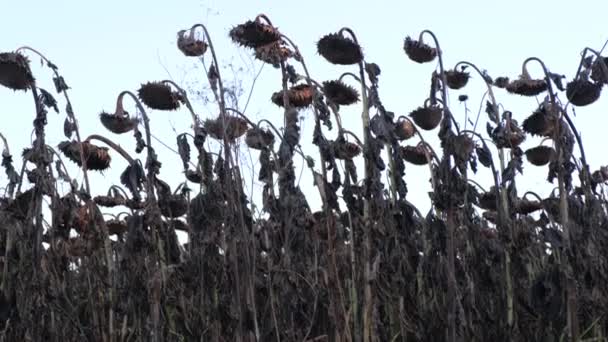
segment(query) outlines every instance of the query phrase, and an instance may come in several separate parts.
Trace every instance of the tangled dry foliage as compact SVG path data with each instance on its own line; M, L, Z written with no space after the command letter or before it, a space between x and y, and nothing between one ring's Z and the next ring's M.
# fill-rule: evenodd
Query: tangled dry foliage
M608 202L604 192L608 169L589 170L580 137L569 115L574 106L586 106L596 101L608 79L607 58L586 47L574 79L566 85L537 58L527 58L517 79L493 78L470 62L458 62L453 69L444 70L443 55L435 35L428 30L403 42L406 55L416 63L440 62L432 76L429 97L408 116L397 117L383 106L380 94L380 66L366 61L354 33L348 27L320 38L317 52L330 63L356 69L335 80L318 82L311 78L297 46L261 15L230 30L230 38L282 72L281 88L269 98L284 110L284 125L280 131L265 119L255 124L244 114L226 106L224 88L213 45L206 28L199 24L178 33L177 46L185 55L202 59L210 52L212 61L206 75L219 109L219 117L201 121L188 100L186 92L170 81L147 82L135 93L126 90L118 96L115 113L101 113L100 121L113 134L132 133L139 160L103 135L93 134L82 140L66 85L56 66L30 47L0 54L0 85L32 93L35 105L35 142L24 150L22 172L18 172L5 138L2 163L8 179L0 207L1 272L0 317L2 341L605 341L608 335ZM160 110L176 110L184 106L192 116L193 132L176 136L186 179L175 191L158 177L161 165L152 146L149 120L144 107ZM461 129L447 104L448 91L467 86L472 70L487 86L487 132ZM57 93L65 97L64 141L55 149L45 143L47 110L59 108L51 93L36 86L25 52L41 56L52 71ZM259 155L258 180L263 183L263 215L252 214L233 146L240 138ZM432 210L423 214L407 199L406 164L428 165L432 186ZM516 187L525 163L548 169L548 181L558 186L547 199ZM92 196L88 178L110 166L112 150L127 161L118 186L112 186L105 195ZM497 88L522 96L536 96L541 103L520 123L493 97ZM298 155L305 157L322 202L322 210L313 213L302 190L297 186L293 157ZM313 109L315 124L312 142L319 148L316 162L300 148L299 111ZM341 127L340 108L361 103L362 139ZM83 183L80 187L69 175L61 156L69 158L83 169ZM493 185L486 190L473 179L479 166L491 170ZM423 140L420 130L437 130L441 146L435 148ZM544 137L542 145L523 151L519 146L530 134ZM535 79L527 70L530 63L541 65L544 74ZM131 116L122 105L126 96L135 103L137 115ZM220 153L206 150L208 138L222 143ZM59 194L60 183L71 184L71 192ZM337 136L333 141L325 134L337 124ZM108 207L123 208L120 215L107 215ZM187 232L187 244L177 239L176 231ZM360 90L344 83L345 77L358 82Z

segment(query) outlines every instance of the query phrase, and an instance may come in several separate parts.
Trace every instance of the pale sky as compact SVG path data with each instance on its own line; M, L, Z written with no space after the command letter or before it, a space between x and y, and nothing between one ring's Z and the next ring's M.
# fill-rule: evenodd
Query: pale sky
M462 59L473 62L493 76L518 77L524 59L531 56L542 58L552 72L566 75L570 81L578 66L581 51L587 46L600 50L608 36L605 15L608 11L608 1L431 1L427 2L391 1L203 1L195 0L173 1L74 1L8 1L2 8L0 51L12 51L25 44L42 52L57 65L71 88L70 94L83 136L100 133L114 139L132 152L132 135L117 136L104 130L97 119L100 110L113 111L116 97L122 90L136 91L141 83L169 78L194 91L207 82L197 59L184 57L176 48L176 32L201 22L207 26L223 67L231 63L236 71L222 70L226 84L240 76L245 91L239 102L243 110L253 78L263 63L251 59L252 52L234 45L227 35L231 27L265 12L282 32L298 44L313 78L322 81L338 77L343 71L357 71L356 67L331 65L316 53L316 40L347 25L355 30L367 61L376 63L381 67L380 94L387 109L404 116L422 104L428 94L431 74L437 63L420 65L409 60L403 52L403 39L408 35L416 37L421 30L430 29L438 35L447 69ZM30 143L31 125L34 115L31 94L1 88L0 93L0 111L4 120L0 130L7 138L15 157ZM608 104L605 93L594 105L577 109L576 124L583 133L583 140L592 170L608 163L604 149L605 129L602 125ZM253 119L266 118L278 125L282 124L282 110L270 103L270 95L280 88L280 72L266 65L256 83L246 114ZM185 109L178 112L149 111L153 133L175 149L175 134L172 127L179 133L189 131L190 119ZM428 208L428 167L407 166L406 173L410 199L422 208ZM458 95L467 93L469 109L476 115L485 88L476 74L465 89L450 92L452 113L464 125L464 108L457 100ZM520 122L534 110L537 103L534 98L522 98L497 89L496 98ZM163 165L160 176L175 187L182 179L180 158L154 141ZM127 165L113 152L113 168L105 173L90 176L95 194L103 193ZM47 130L48 143L53 146L65 139L62 132L64 115L50 112ZM40 67L39 59L30 54L34 74L40 86L54 93L50 69ZM547 171L526 163L522 183L534 188L543 183ZM301 113L305 117L302 144L306 153L318 157L318 151L310 143L313 120L311 111ZM361 131L360 108L355 106L342 114L345 126L357 133ZM203 119L217 115L217 107L213 104L206 105L192 97L196 111ZM302 184L314 205L316 195L308 170L304 170ZM481 182L487 187L491 186L488 172L482 173ZM533 76L541 77L541 69L534 65L530 70ZM533 147L539 140L529 138L523 148ZM424 132L425 137L433 142L437 132ZM485 114L480 119L480 130L485 134ZM56 95L61 109L66 108L62 96ZM75 166L71 175L82 178ZM0 181L4 183L6 176L2 171ZM545 195L551 188L543 185Z

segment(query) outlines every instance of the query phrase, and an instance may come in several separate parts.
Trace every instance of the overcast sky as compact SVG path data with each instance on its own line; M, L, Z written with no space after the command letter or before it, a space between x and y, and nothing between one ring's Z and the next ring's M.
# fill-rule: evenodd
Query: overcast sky
M322 81L338 77L342 72L355 71L354 67L332 66L316 53L316 41L323 35L348 26L354 30L362 46L367 61L378 63L382 70L380 94L387 109L403 115L420 106L428 95L430 76L437 64L419 65L407 59L403 52L403 39L408 35L417 36L422 29L434 30L440 41L447 69L462 59L473 62L493 76L518 77L523 59L533 55L543 59L551 71L565 75L569 81L576 71L582 49L587 46L600 49L608 37L606 18L608 6L606 1L409 1L202 1L194 0L172 1L113 0L97 1L6 1L0 23L0 51L11 51L25 44L36 48L57 64L71 89L70 96L84 136L99 132L113 138L133 152L131 135L117 137L99 125L98 115L101 110L113 111L116 97L121 90L137 90L141 83L169 78L191 90L203 89L206 80L197 60L183 56L176 48L176 32L202 22L209 30L223 68L223 75L228 85L240 80L244 92L239 100L240 109L244 108L253 79L263 64L251 58L251 52L234 45L227 36L230 28L261 13L267 14L276 26L299 45L313 78ZM3 89L0 93L1 132L6 136L15 156L30 143L31 125L34 115L31 94ZM606 163L604 123L608 101L605 96L592 106L577 109L576 123L583 132L583 140L593 170ZM264 66L256 83L246 114L255 119L267 118L279 126L282 122L282 111L270 102L270 94L280 88L280 73L270 66ZM190 120L186 111L164 112L149 112L153 133L160 139L175 148L175 133L189 131ZM456 100L459 94L468 94L468 108L476 115L484 88L478 76L474 75L467 88L449 93L452 111L459 121L464 122L464 106ZM410 191L410 200L428 209L428 167L408 166L406 178ZM521 122L538 104L534 98L521 98L497 89L497 100ZM182 179L180 158L156 142L162 164L161 177L175 186ZM114 152L113 168L108 172L91 176L94 193L104 192L126 165ZM64 139L62 132L64 114L49 113L48 143L55 146ZM53 90L50 70L40 67L39 59L31 55L33 71L40 87ZM523 182L530 187L536 187L544 182L546 171L526 164ZM306 153L318 157L317 149L309 143L313 121L311 112L304 111L303 145ZM360 111L358 107L343 112L346 127L360 133ZM193 98L196 111L204 119L218 114L216 107ZM302 180L303 187L318 204L309 173L305 169ZM489 174L482 172L482 184L490 186ZM541 68L534 66L530 70L534 76L540 77ZM534 146L539 140L528 139L524 147ZM436 132L424 132L431 142ZM61 108L65 106L61 97L57 95ZM82 179L76 167L72 173ZM551 187L543 186L545 195ZM486 117L482 116L481 121L484 128ZM7 179L2 172L0 181Z

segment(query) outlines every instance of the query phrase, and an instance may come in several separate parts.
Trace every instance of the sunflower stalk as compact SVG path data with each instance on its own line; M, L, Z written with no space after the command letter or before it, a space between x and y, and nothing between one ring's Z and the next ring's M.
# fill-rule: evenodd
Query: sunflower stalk
M563 248L562 252L565 252L562 266L566 279L567 317L567 332L568 340L575 342L577 341L579 334L576 287L571 264L573 255L572 251L569 215L568 194L565 185L565 175L563 149L561 136L562 132L561 125L558 125L553 137L556 146L557 154L558 171L559 203L560 220L563 231ZM542 67L548 88L550 101L550 106L558 106L552 86L550 74L546 66L542 60L536 57L529 57L522 63L522 71L527 72L526 66L530 62L537 62Z
M70 100L68 93L69 88L66 86L57 90L63 94L66 101L67 105L66 113L74 125L74 130L78 144L79 142L80 149L80 156L81 160L85 160L84 155L84 151L81 142L82 142L78 122L73 111L73 107ZM44 60L48 67L52 69L56 80L63 80L63 79L58 72L57 66L49 61L43 54L36 50L28 46L24 46L16 50L18 51L23 50L27 50L37 54L40 58ZM86 193L90 194L90 186L88 176L86 163L82 163L81 167L83 172L83 176L85 184Z

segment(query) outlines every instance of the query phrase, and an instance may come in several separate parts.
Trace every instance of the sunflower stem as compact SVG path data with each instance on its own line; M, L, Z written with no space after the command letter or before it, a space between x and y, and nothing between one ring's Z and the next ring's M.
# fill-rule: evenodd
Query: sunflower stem
M556 145L558 160L558 181L560 201L560 219L563 231L563 235L565 256L565 263L562 265L566 278L567 310L567 332L568 340L575 342L579 335L579 328L577 312L577 308L576 287L572 273L571 264L572 253L570 239L569 209L568 200L568 194L565 187L565 172L563 162L563 148L561 140L561 136L562 126L558 125L553 137ZM558 105L553 90L550 74L546 66L542 60L536 57L529 57L522 63L522 72L527 73L526 67L528 63L534 61L541 65L548 88L551 107ZM563 112L560 106L560 110Z
M79 144L79 151L81 160L85 160L84 150L83 150L81 142L82 142L80 132L79 125L74 113L73 109L68 93L67 89L62 89L61 93L62 92L66 101L67 105L66 113L71 120L74 124L75 132L77 141ZM36 50L28 46L24 46L16 50L28 50L36 54L46 62L47 66L53 70L54 75L57 80L62 79L57 70L57 67L46 58L43 54ZM90 194L90 185L88 177L87 167L86 163L82 163L81 167L83 171L83 177L85 184L86 193Z

